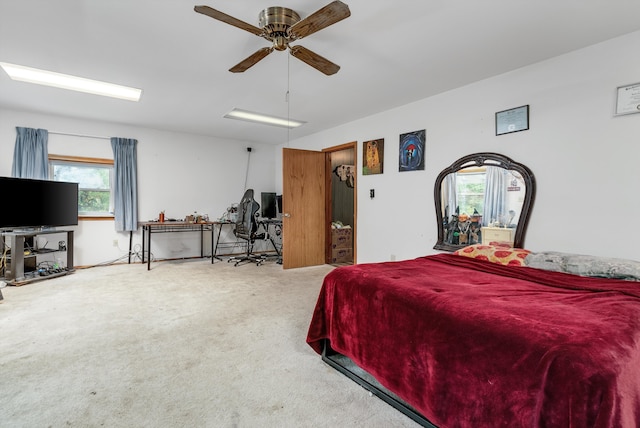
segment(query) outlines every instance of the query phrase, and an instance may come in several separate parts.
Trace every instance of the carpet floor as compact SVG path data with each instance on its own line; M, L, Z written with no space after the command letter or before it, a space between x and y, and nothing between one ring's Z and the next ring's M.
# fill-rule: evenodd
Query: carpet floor
M417 424L329 366L304 341L323 277L334 267L328 265L288 270L275 263L235 266L226 262L196 261L153 262L150 272L141 264L105 266L79 270L71 275L2 290L5 298L0 307L0 427L417 427Z

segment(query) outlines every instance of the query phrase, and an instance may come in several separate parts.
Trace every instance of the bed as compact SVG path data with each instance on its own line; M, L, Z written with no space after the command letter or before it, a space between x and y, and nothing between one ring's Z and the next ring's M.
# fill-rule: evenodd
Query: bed
M604 278L567 273L567 260L561 256L562 265L549 254L535 267L524 262L532 254L508 251L509 256L500 262L483 257L465 257L480 247L462 249L453 254L438 254L404 261L353 265L336 268L325 277L308 330L307 343L335 368L346 367L334 356L339 356L356 365L344 372L425 426L453 427L640 427L640 283L624 274L617 275L620 279ZM596 264L586 262L581 269L592 270Z

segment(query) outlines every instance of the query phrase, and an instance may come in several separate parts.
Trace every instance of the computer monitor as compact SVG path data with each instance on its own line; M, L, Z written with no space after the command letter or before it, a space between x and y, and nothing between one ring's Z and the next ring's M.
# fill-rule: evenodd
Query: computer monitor
M282 199L282 195L280 194L281 195L276 195L277 214L277 218L280 219L282 218L283 210Z
M273 219L277 217L276 194L275 192L261 192L261 216L264 218Z

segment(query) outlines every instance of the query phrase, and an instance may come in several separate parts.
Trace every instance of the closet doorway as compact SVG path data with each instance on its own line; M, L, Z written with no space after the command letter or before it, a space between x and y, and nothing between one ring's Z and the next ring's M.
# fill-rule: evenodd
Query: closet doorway
M357 193L355 166L357 157L356 142L315 151L283 148L283 268L287 269L326 264L353 264L356 259L357 227L356 223L357 213L356 203ZM332 223L337 221L350 228L340 228L341 232L333 232ZM344 175L344 168L336 170L337 167L354 165ZM335 251L339 247L350 251Z
M324 149L325 154L326 180L326 206L325 216L327 220L326 253L326 263L335 265L354 264L356 257L357 227L356 223L357 215L357 148L356 141Z

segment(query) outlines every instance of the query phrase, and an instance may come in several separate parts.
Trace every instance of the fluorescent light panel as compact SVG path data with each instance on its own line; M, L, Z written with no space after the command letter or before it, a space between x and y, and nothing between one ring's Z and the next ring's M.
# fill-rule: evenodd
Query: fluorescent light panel
M95 80L78 77L14 64L0 62L0 65L9 76L13 80L55 87L70 90L133 101L139 101L142 91L138 89Z
M243 110L235 108L224 116L226 118L234 119L252 122L270 125L288 128L296 128L306 123L307 122L279 117Z

